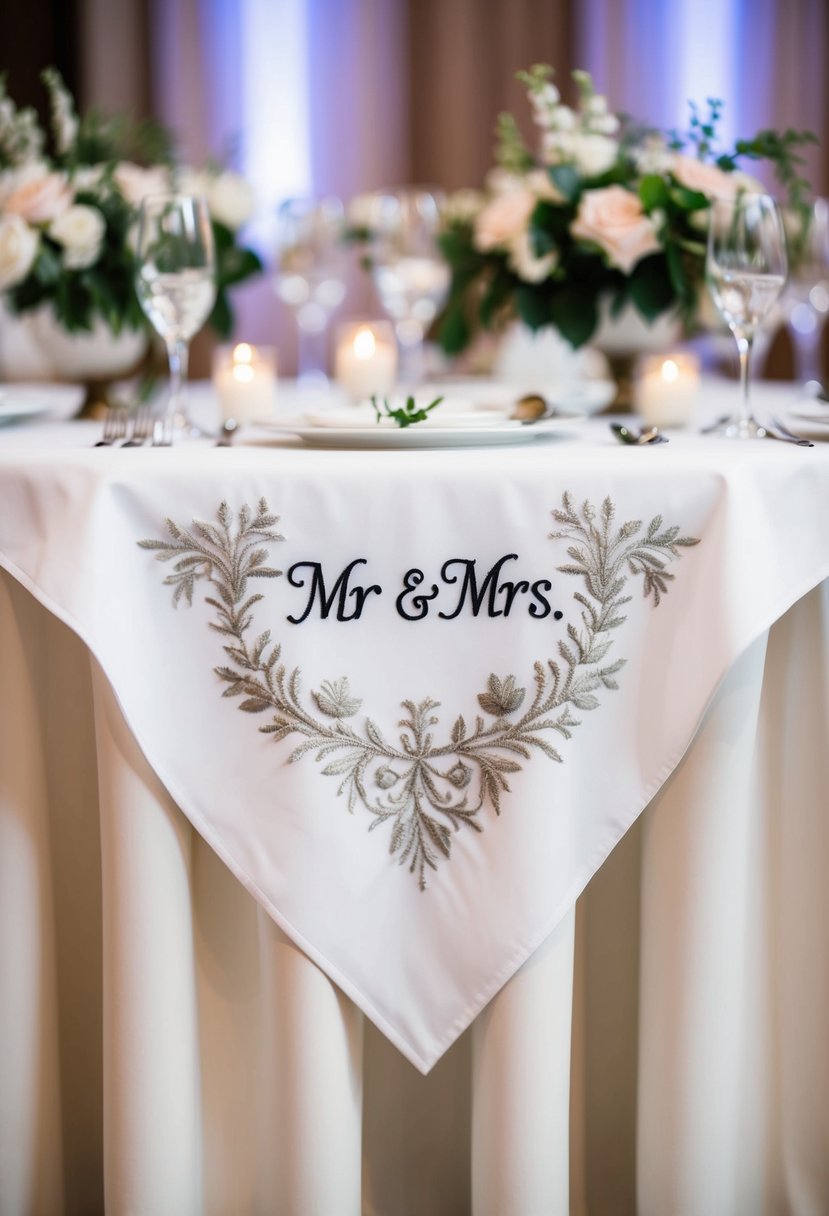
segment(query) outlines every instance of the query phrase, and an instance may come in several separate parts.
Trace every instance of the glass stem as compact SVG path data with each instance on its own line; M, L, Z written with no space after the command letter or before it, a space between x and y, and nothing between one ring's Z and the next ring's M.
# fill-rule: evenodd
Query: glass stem
M188 422L187 415L185 389L188 371L188 344L182 340L172 340L167 343L167 349L170 373L170 386L167 413L176 425L183 426Z
M398 379L401 384L414 385L421 383L424 377L424 329L419 323L409 320L404 320L397 323L395 327L399 352L399 364Z
M307 383L317 383L324 385L327 381L326 367L327 359L327 326L321 330L311 330L299 325L297 372L298 380Z
M753 339L743 334L735 334L739 357L740 371L741 397L739 418L741 427L746 426L752 419L749 396L749 363Z

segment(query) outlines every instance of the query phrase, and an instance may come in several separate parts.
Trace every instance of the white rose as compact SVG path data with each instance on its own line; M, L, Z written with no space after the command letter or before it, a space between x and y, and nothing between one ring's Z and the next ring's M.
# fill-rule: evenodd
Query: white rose
M208 207L213 218L234 232L250 219L254 209L254 196L250 185L238 173L227 171L209 180L207 191Z
M522 280L532 283L540 282L548 277L557 264L558 256L555 251L541 257L537 256L531 244L529 232L526 228L510 242L508 258L508 262L511 268Z
M592 131L606 135L613 135L618 131L620 124L618 117L616 115L608 113L591 119L590 126Z
M470 188L462 188L452 193L448 196L442 209L442 218L449 223L471 223L482 209L484 205L484 196L480 191Z
M105 230L105 223L101 212L96 208L83 205L74 205L50 225L49 235L64 248L64 258L66 266L71 269L79 269L92 265L99 256Z
M582 196L576 218L571 227L572 236L597 244L606 253L609 263L628 274L643 257L658 251L660 247L652 221L644 212L638 196L618 185L614 185L606 188L586 191Z
M486 189L490 194L497 195L513 192L524 188L525 178L521 175L507 170L499 166L489 171L485 180Z
M4 199L3 208L8 214L15 214L32 224L49 222L64 212L72 203L72 193L64 173L43 171L41 167L27 167L26 176Z
M160 166L145 168L130 162L121 162L116 166L113 175L116 186L126 201L132 206L138 207L145 196L164 193L170 191L170 182L167 170Z
M663 136L659 134L649 134L643 141L640 147L634 150L633 156L640 173L663 175L671 169L675 158L675 153L669 149Z
M25 279L35 259L39 243L39 235L18 215L0 217L0 291L13 287Z
M560 93L557 87L550 82L545 82L532 96L533 104L543 105L549 108L557 105L560 100Z
M73 172L71 182L76 194L83 192L95 192L100 187L104 171L102 165L82 166Z
M574 134L571 140L571 155L576 168L585 177L599 176L607 171L615 164L618 157L618 142L601 134Z
M186 168L179 173L176 184L177 190L182 194L197 197L207 198L210 187L210 177L207 172Z
M569 107L562 105L557 108L552 115L550 124L555 130L564 132L573 130L577 124L577 118L575 112Z

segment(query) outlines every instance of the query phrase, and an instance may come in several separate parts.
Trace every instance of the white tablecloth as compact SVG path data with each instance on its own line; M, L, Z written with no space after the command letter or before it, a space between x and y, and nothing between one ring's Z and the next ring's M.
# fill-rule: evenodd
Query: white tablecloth
M95 1057L99 1039L92 994L104 984L105 1173L111 1210L345 1212L364 1211L466 1211L513 1213L566 1210L567 1032L572 922L567 919L439 1066L443 1074L419 1082L372 1033L363 1049L356 1011L292 947L191 833L136 747L101 672L82 676L87 654L13 585L2 654L17 656L4 683L4 774L3 993L9 1020L2 1116L12 1150L0 1163L0 1195L10 1211L48 1210L48 1187L66 1192L75 1173L89 1184L100 1160L100 1107L87 1091L85 1121L66 1118L81 1089L75 1038ZM763 595L811 552L814 583L827 571L808 504L819 510L825 488L804 461L820 454L770 446L728 459L690 440L657 478L663 491L694 470L732 491L747 552L738 565L750 587L727 584L745 610L728 615L735 650L757 638L723 684L686 761L659 795L665 806L620 847L630 866L644 844L642 935L616 909L591 929L591 897L583 904L576 983L573 1201L576 1210L610 1212L609 1195L633 1195L633 1162L638 1158L639 1210L705 1212L820 1211L825 1202L826 1054L818 1030L826 1011L826 962L812 950L827 914L819 876L825 857L825 622L822 596L805 600L771 635L782 639L766 653L764 628L808 588L788 578L770 619ZM273 459L279 485L298 473L281 452L99 453L36 452L27 438L0 450L12 501L44 535L43 487L51 487L69 524L78 470L103 457L110 506L139 459L156 510L161 506L159 458L175 456L175 500L211 475L249 480L254 463ZM98 945L96 808L62 767L79 757L84 729L87 761L97 750L105 934ZM658 455L607 449L590 448L590 472L629 486L651 478L650 465L617 462ZM69 588L83 552L65 530L58 582ZM543 459L542 445L497 466L507 482ZM802 526L786 551L774 540L789 511ZM365 1077L365 1176L360 1176L360 1076ZM290 452L310 485L317 454ZM780 706L798 715L798 732L777 730ZM621 902L636 913L636 860ZM35 562L27 576L41 593L50 563ZM614 934L634 955L600 958ZM585 447L567 452L567 476L576 480ZM89 735L90 686L95 689L96 744ZM609 1062L622 1058L608 1105ZM431 1110L425 1125L411 1113L421 1101ZM480 452L453 456L482 468ZM46 1188L41 1205L29 1201L35 1184ZM71 650L76 669L59 675ZM79 957L83 983L71 983Z

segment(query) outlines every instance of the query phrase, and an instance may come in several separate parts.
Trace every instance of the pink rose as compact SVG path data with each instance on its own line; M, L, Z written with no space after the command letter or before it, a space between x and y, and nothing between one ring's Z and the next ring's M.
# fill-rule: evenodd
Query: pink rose
M493 199L480 213L475 222L475 232L474 239L476 248L483 252L505 247L527 227L532 213L538 201L537 196L529 190L519 188L509 190Z
M595 243L605 252L610 264L629 274L634 265L648 254L659 251L660 247L652 221L644 212L638 196L618 185L587 191L582 196L577 215L571 227L572 236Z
M741 187L740 179L736 174L726 172L714 165L708 164L694 158L679 154L674 157L671 168L674 177L684 188L702 193L708 198L733 199Z
M2 209L7 213L19 216L30 224L45 223L52 221L68 209L72 201L72 193L64 173L46 172L23 182L7 196Z

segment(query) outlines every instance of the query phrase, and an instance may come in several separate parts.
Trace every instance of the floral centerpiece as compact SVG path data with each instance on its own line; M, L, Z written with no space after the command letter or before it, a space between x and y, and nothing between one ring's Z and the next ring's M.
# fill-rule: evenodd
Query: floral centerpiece
M526 85L541 144L537 154L526 146L512 115L500 115L496 166L484 192L463 191L450 200L441 245L452 272L450 295L439 332L442 347L450 354L462 352L479 326L490 327L505 315L517 315L532 331L552 326L576 348L595 336L604 302L616 317L630 304L648 324L672 311L687 323L695 317L704 273L706 213L713 197L733 197L739 190L761 188L739 168L741 160L771 160L793 203L802 202L808 184L799 176L800 146L815 139L810 133L764 131L724 153L714 150L721 102L710 101L704 116L692 104L690 131L684 136L635 127L612 112L586 72L572 73L579 94L575 109L563 104L548 65L538 65L518 76Z
M257 255L240 243L238 233L253 211L252 190L238 174L212 166L199 171L175 165L170 135L155 122L136 124L121 118L105 119L94 112L80 119L59 74L51 68L42 74L51 108L50 147L33 109L18 109L6 93L5 82L0 77L0 297L11 313L25 316L49 311L62 332L79 336L102 330L113 341L131 331L146 338L150 331L134 290L134 235L139 204L145 195L172 190L206 195L210 211L217 257L217 295L210 322L220 336L228 336L234 323L227 290L263 268Z

